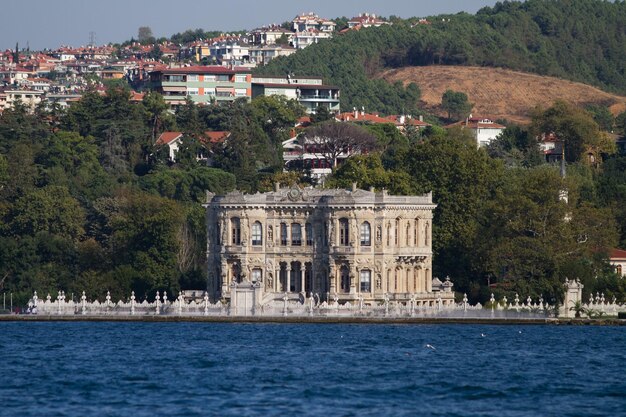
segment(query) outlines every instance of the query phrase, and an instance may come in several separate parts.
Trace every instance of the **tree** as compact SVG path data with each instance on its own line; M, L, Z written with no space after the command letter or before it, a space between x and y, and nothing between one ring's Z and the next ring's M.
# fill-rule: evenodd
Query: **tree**
M319 123L327 121L332 119L334 117L333 116L329 110L328 107L320 104L316 108L315 113L311 115L311 122L315 124L315 123Z
M147 44L154 43L155 41L152 30L149 26L141 26L138 30L138 41L142 44Z
M75 240L79 239L84 233L85 214L78 201L71 196L67 188L56 186L46 186L48 187L34 189L17 199L12 208L9 216L11 229L15 235L28 235L33 236L42 232L63 236Z
M371 151L376 148L376 137L357 125L346 123L332 121L328 121L311 127L306 130L302 139L306 145L316 147L332 168L337 167L338 157L342 155L346 157L363 152Z
M353 183L357 183L358 187L364 189L368 189L372 187L378 190L386 189L389 193L399 195L410 195L412 188L410 175L402 171L385 170L379 153L372 153L365 155L356 155L346 160L325 182L326 187L335 188L350 188Z
M456 92L452 90L447 90L442 97L442 108L448 113L448 119L453 118L457 120L465 119L470 114L474 104L469 103L467 94L460 92Z
M545 110L539 108L535 109L532 115L531 133L538 137L544 134L554 133L556 137L565 142L565 157L568 162L575 162L582 160L594 163L599 163L602 154L611 154L615 152L615 142L610 140L606 133L600 131L599 127L590 114L584 110L575 107L563 101L556 101L553 106ZM589 156L593 156L593 160L589 161Z
M0 193L6 184L8 179L8 164L5 156L1 154L0 155Z

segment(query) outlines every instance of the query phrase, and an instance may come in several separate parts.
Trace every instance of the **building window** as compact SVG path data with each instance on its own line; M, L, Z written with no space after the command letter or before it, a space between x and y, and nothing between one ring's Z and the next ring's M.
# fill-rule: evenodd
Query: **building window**
M342 292L347 293L349 293L350 289L350 278L349 271L348 267L344 266L343 266L340 271L341 277L341 288Z
M616 267L616 271L618 275L619 276L621 277L623 272L622 265L617 265Z
M240 219L235 217L231 219L231 241L233 245L239 245L241 244L240 237L241 236Z
M398 218L395 223L395 237L394 235L395 241L395 246L399 246L399 242L400 226L400 219Z
M262 272L261 269L256 268L251 271L251 279L252 283L255 283L261 281L262 276Z
M427 221L424 228L424 241L425 246L429 246L430 244L430 235L429 224Z
M360 242L361 246L370 246L371 244L371 227L369 222L364 222L361 224L360 231Z
M313 244L313 228L311 223L306 223L305 227L306 241L306 245L308 246L312 246Z
M302 242L301 225L298 223L293 223L291 226L291 241L293 246L301 246Z
M262 226L260 222L256 221L252 226L252 233L251 231L252 238L252 245L254 246L258 246L262 245Z
M414 223L414 246L418 247L418 243L419 225L419 219L416 219Z
M198 80L198 75L188 75L187 77L187 81L190 82L197 82Z
M349 224L348 219L343 218L339 220L340 238L340 245L344 246L348 246L349 244Z
M363 292L371 292L371 271L369 270L362 270L360 273L360 291Z
M406 241L406 245L407 247L410 246L410 240L411 236L410 229L410 221L407 221L406 230L406 236L405 234Z
M288 235L287 224L285 223L281 223L280 225L280 229L281 245L286 246L288 241Z
M391 232L391 224L389 221L387 224L386 245L388 247L390 246Z
M235 75L235 82L241 83L246 82L246 75Z

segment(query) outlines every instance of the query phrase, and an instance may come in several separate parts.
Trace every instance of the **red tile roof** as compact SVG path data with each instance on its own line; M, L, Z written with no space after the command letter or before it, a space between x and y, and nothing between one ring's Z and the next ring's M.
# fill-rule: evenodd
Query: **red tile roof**
M223 142L226 138L230 136L230 131L205 131L204 134L205 138L200 138L200 141L204 142L215 143L219 143ZM157 145L169 144L181 137L184 134L181 132L163 132L159 137L156 142Z
M610 251L610 258L611 260L616 259L626 259L626 250L624 250L615 248Z

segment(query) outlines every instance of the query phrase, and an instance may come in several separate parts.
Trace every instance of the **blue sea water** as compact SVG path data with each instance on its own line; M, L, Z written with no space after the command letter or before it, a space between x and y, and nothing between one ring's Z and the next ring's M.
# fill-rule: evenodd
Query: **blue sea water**
M495 326L481 325L363 325L175 323L1 322L0 327L0 416L293 416L298 415L359 416L626 416L626 327Z

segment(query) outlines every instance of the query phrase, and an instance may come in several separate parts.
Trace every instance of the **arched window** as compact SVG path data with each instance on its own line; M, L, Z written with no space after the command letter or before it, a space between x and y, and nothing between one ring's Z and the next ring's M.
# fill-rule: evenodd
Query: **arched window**
M288 233L287 224L285 223L281 223L280 226L280 235L281 245L286 246L288 242Z
M232 217L234 218L231 218L231 241L233 245L240 245L241 243L241 236L240 219L236 217Z
M371 271L369 270L361 270L360 275L360 291L363 292L371 292Z
M415 219L414 226L414 246L418 247L419 235L419 218L417 219Z
M406 233L405 237L406 241L406 245L407 247L410 246L411 233L410 232L410 221L411 220L407 221L406 229Z
M360 242L361 246L370 246L371 244L371 228L370 223L366 221L361 224L360 231Z
M263 235L261 222L257 221L253 223L252 228L251 234L252 240L252 245L254 246L258 246L262 245L262 237Z
M349 224L348 219L343 218L339 220L340 238L340 245L344 246L348 246L349 244Z
M305 224L306 244L308 246L312 246L313 244L313 228L311 223L307 223Z
M301 246L302 242L302 236L301 225L298 223L293 223L291 226L291 244L294 246Z
M387 223L387 227L386 246L388 247L390 246L391 236L391 223L389 222Z
M341 288L342 292L348 293L350 290L350 280L349 269L346 265L342 266L340 271L341 279Z
M395 246L399 246L400 228L400 219L398 218L395 223Z
M426 222L424 229L424 238L425 246L429 246L430 244L430 231L429 227L430 227L428 222Z

